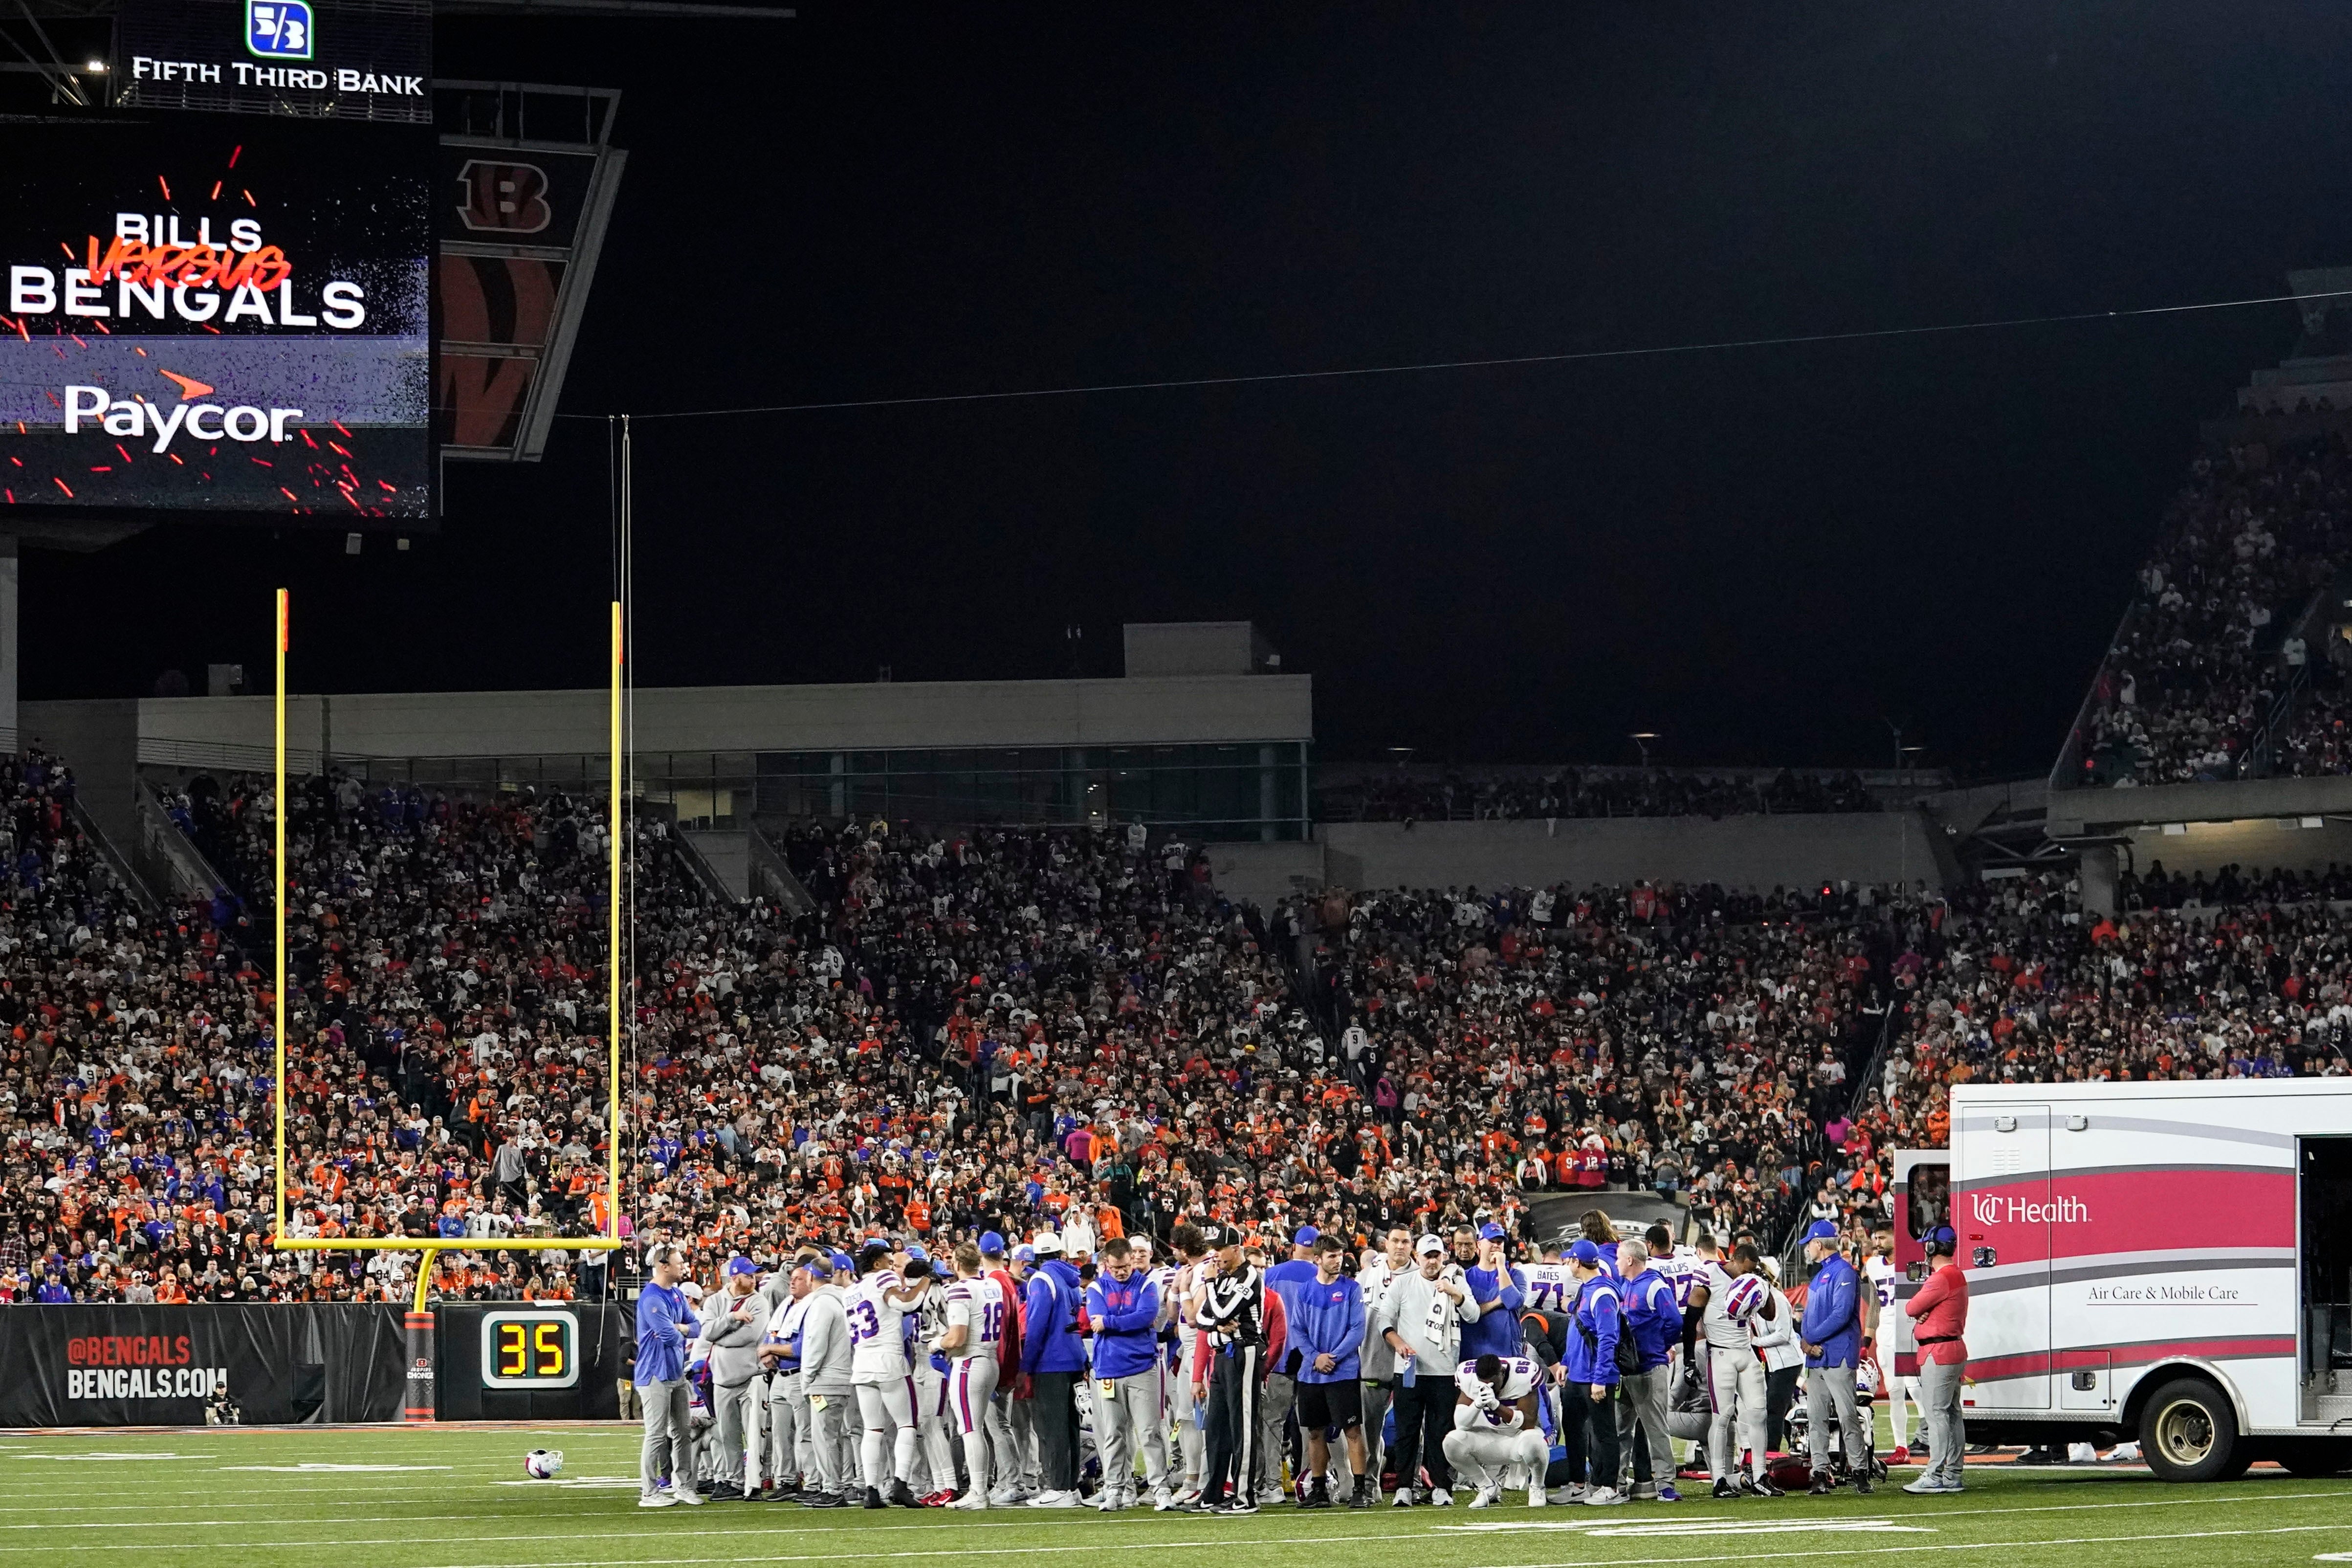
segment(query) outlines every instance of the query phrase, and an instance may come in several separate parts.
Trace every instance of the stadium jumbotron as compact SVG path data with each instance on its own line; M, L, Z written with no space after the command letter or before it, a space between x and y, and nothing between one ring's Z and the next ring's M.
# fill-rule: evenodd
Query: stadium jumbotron
M0 338L0 1461L6 1553L459 1568L1246 1550L1302 1568L1403 1549L1442 1568L2120 1550L2158 1562L2352 1560L2352 292L2347 17L2300 3L2270 32L2198 4L2150 18L1903 13L1832 30L1810 16L1211 11L1186 17L686 0L34 0L2 18L7 293Z

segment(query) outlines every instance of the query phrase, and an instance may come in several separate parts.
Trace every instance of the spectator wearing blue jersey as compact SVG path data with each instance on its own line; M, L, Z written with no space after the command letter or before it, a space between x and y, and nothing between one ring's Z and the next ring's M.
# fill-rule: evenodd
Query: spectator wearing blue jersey
M1288 1342L1301 1355L1297 1378L1297 1406L1306 1455L1306 1472L1313 1481L1300 1506L1313 1510L1334 1506L1328 1489L1329 1432L1337 1428L1344 1436L1353 1484L1347 1506L1360 1510L1372 1505L1360 1382L1360 1354L1367 1321L1366 1303L1359 1282L1340 1273L1346 1245L1336 1236L1317 1239L1312 1275L1286 1303Z
M1829 1441L1830 1417L1833 1407L1857 1493L1870 1493L1868 1438L1855 1395L1862 1337L1860 1277L1840 1252L1837 1226L1830 1220L1817 1220L1807 1229L1804 1245L1806 1258L1814 1266L1799 1332L1807 1364L1808 1457L1812 1475L1811 1494L1823 1496L1832 1489Z
M665 1242L647 1250L648 1281L640 1289L636 1309L636 1355L634 1380L645 1412L639 1507L651 1508L704 1501L695 1486L686 1354L688 1339L700 1330L700 1321L677 1287L688 1266L683 1249ZM669 1485L661 1487L666 1467Z
M1648 1460L1649 1479L1637 1479L1626 1493L1637 1500L1679 1501L1673 1481L1675 1471L1668 1420L1672 1354L1682 1335L1683 1315L1672 1281L1651 1264L1648 1244L1628 1239L1617 1247L1618 1292L1622 1309L1623 1331L1631 1335L1638 1351L1637 1370L1621 1374L1616 1408L1616 1435L1627 1464L1633 1465L1637 1442Z
M1577 1287L1567 1346L1562 1427L1571 1469L1586 1472L1590 1482L1579 1492L1572 1485L1570 1499L1596 1506L1614 1505L1625 1500L1613 1483L1620 1468L1614 1395L1619 1383L1618 1343L1624 1328L1621 1297L1607 1271L1600 1247L1587 1237L1574 1243L1570 1255Z
M1526 1277L1507 1260L1505 1249L1507 1234L1500 1225L1489 1222L1481 1228L1476 1244L1476 1262L1465 1270L1465 1282L1481 1315L1463 1329L1461 1354L1465 1361L1482 1355L1511 1356L1519 1353L1521 1334L1519 1315L1528 1300Z

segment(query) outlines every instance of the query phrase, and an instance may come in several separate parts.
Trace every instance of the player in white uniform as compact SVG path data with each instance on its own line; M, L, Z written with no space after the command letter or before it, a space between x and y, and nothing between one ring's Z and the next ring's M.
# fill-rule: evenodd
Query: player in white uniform
M927 1281L915 1304L918 1311L917 1339L923 1351L913 1358L911 1369L919 1446L929 1475L928 1489L920 1500L928 1506L942 1506L955 1496L954 1436L947 1407L947 1369L945 1357L929 1348L943 1335L948 1279L940 1277L946 1270L935 1264L934 1277ZM908 1261L927 1260L929 1256L919 1245L908 1247Z
M1461 1364L1454 1374L1458 1394L1454 1430L1444 1436L1443 1448L1448 1465L1477 1483L1477 1492L1468 1506L1475 1509L1493 1506L1499 1499L1503 1471L1513 1466L1526 1466L1532 1479L1528 1491L1528 1507L1542 1507L1548 1500L1544 1481L1549 1448L1535 1407L1543 1387L1544 1371L1528 1357L1485 1355Z
M993 1282L981 1277L982 1258L977 1246L965 1241L954 1252L955 1280L943 1289L943 1325L932 1350L947 1357L946 1399L949 1414L961 1439L967 1474L966 1491L947 1506L976 1510L988 1509L991 1474L987 1419L991 1398L1000 1381L1004 1303Z
M929 1282L928 1262L909 1262L908 1279L890 1267L891 1252L887 1242L868 1241L855 1259L857 1277L845 1307L853 1345L851 1381L863 1424L861 1459L866 1488L865 1508L920 1507L907 1481L918 1444L915 1384L907 1354L904 1317ZM886 1449L889 1452L890 1469L884 1471Z
M1570 1265L1555 1259L1520 1266L1527 1281L1526 1301L1527 1307L1565 1316L1573 1310L1578 1287Z
M1197 1269L1207 1253L1198 1228L1188 1222L1176 1226L1171 1237L1180 1262L1161 1288L1163 1309L1171 1312L1178 1350L1175 1375L1170 1379L1170 1401L1183 1479L1173 1499L1179 1506L1197 1500L1203 1483L1206 1439L1198 1402L1193 1398L1191 1370L1195 1358L1198 1331L1193 1321L1192 1298Z
M1738 1455L1746 1451L1751 1462L1748 1489L1768 1497L1782 1495L1766 1473L1765 1420L1768 1391L1764 1366L1755 1348L1750 1325L1759 1316L1773 1314L1771 1288L1759 1271L1755 1248L1743 1244L1726 1260L1710 1266L1701 1286L1707 1293L1700 1326L1706 1342L1712 1420L1706 1447L1717 1499L1736 1500L1742 1490L1735 1478Z
M1884 1230L1873 1234L1873 1247L1864 1265L1865 1279L1877 1306L1877 1326L1871 1351L1878 1364L1878 1387L1884 1390L1888 1405L1895 1449L1894 1462L1901 1463L1912 1458L1907 1449L1911 1409L1916 1401L1916 1378L1896 1374L1892 1327L1901 1321L1896 1309L1895 1284L1901 1275L1892 1261L1893 1234Z

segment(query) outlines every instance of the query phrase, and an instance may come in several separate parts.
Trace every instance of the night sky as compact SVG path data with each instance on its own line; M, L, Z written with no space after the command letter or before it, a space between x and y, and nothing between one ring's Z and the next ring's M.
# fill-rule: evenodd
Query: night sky
M442 21L438 74L617 87L630 165L562 406L577 416L977 392L1657 345L2202 301L2282 292L2286 268L2352 262L2352 13L2340 4L1848 5L884 5L803 0L796 22ZM1122 620L1252 618L1315 684L1320 754L1506 762L1632 761L1634 729L1673 763L1884 763L1895 719L1932 763L1973 776L2046 769L2206 418L2294 338L2286 305L2126 321L1542 366L640 425L638 679L662 685L1065 674L1065 624L1085 626L1084 671L1116 674ZM295 587L299 690L597 684L609 575L605 425L568 418L539 466L449 465L444 531L401 554L382 536L347 558L341 536L166 529L89 557L35 554L25 567L26 697L135 695L215 659L265 666L271 586Z

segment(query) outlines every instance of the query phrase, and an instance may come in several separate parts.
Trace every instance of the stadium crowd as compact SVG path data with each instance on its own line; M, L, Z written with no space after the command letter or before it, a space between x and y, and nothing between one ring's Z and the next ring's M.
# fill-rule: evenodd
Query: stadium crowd
M2122 879L2114 917L2084 912L2074 890L2058 876L2028 877L1954 889L1893 964L1897 995L1894 1043L1852 1114L1825 1129L1843 1155L1827 1162L1843 1170L1808 1212L1854 1230L1887 1220L1888 1150L1948 1145L1950 1087L1971 1081L2024 1082L2346 1075L2352 1068L2352 915L2340 901L2352 888L2352 871L2246 873L2231 866L2211 879L2165 874L2160 863Z
M1706 816L1878 811L1882 805L1857 773L1781 771L1770 776L1717 775L1699 772L1647 768L1368 771L1320 785L1316 794L1319 821L1495 820L1526 818Z
M2081 782L2095 784L2150 784L2233 778L2261 760L2259 742L2269 739L2268 769L2276 773L2338 773L2352 765L2345 742L2344 668L2352 647L2337 639L2314 649L2297 626L2314 594L2330 585L2352 548L2352 468L2340 438L2321 443L2200 456L2169 510L2157 550L2140 570L2136 596L2095 683L2081 740Z

